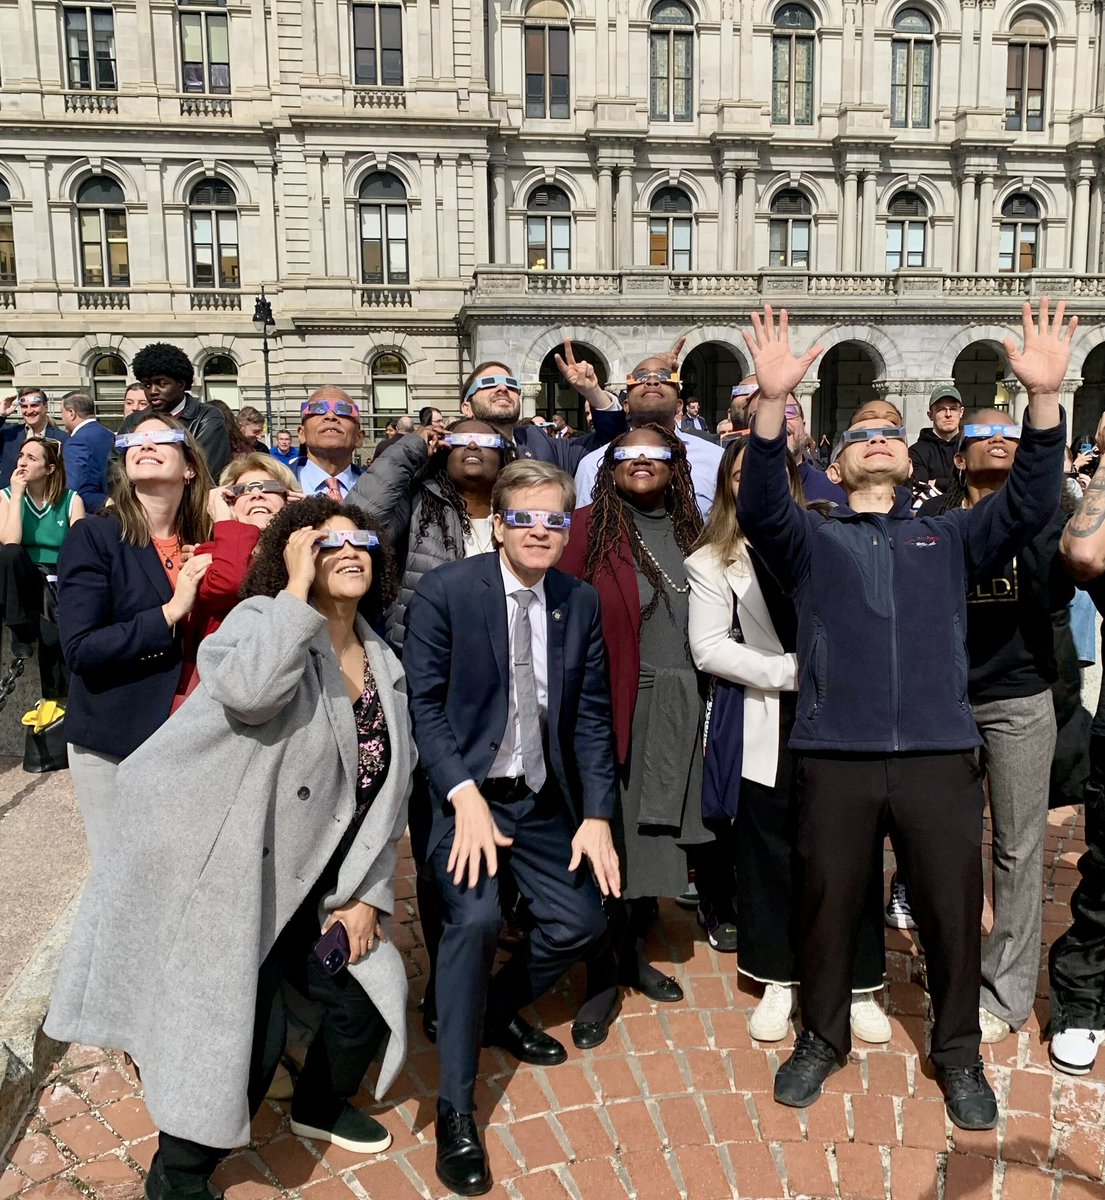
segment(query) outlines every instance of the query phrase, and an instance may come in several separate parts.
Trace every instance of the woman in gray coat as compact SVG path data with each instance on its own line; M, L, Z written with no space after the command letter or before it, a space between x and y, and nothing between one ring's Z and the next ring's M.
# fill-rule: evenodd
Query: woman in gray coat
M385 1149L392 1138L382 1126L349 1104L376 1052L387 1038L376 1094L380 1097L395 1078L405 1057L405 972L399 953L382 932L380 919L393 908L392 879L414 761L403 674L395 657L357 614L358 604L378 618L394 593L392 564L363 511L313 497L281 511L263 535L244 590L247 597L199 649L200 685L179 711L120 766L117 829L90 879L58 980L46 1027L55 1038L127 1050L139 1064L150 1114L163 1132L146 1188L151 1200L206 1196L206 1180L227 1149L248 1142L250 1120L265 1095L285 1043L284 982L291 982L323 1014L291 1101L292 1131L366 1153Z

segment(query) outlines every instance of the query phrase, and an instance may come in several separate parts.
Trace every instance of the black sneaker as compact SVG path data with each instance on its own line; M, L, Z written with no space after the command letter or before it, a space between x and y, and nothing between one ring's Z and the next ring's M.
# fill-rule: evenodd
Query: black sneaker
M704 902L700 902L697 911L697 921L705 932L710 945L719 952L735 953L737 949L737 929L733 920L722 920L715 909Z
M820 1098L824 1081L842 1067L842 1063L829 1043L811 1030L803 1029L798 1036L792 1056L778 1069L774 1082L774 1098L776 1102L792 1107L801 1108L807 1107Z
M934 1064L936 1080L944 1093L948 1115L955 1125L966 1130L989 1130L997 1124L998 1110L995 1095L985 1076L981 1056L974 1065L963 1067L944 1067Z
M378 1121L345 1102L340 1113L334 1121L306 1123L299 1120L293 1115L290 1121L291 1131L300 1137L327 1142L352 1152L369 1154L382 1152L391 1144L392 1136Z

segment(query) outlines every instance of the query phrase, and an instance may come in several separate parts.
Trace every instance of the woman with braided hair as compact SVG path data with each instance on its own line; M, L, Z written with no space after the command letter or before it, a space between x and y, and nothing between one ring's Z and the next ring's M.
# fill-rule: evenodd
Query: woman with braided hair
M657 911L657 896L678 896L686 887L688 849L713 840L701 818L703 691L687 642L688 585L683 563L703 528L683 442L659 424L646 424L613 440L606 449L589 506L576 512L560 568L592 584L600 593L604 639L607 647L619 776L620 807L615 819L615 837L622 863L624 908L610 912L614 952L592 958L588 965L588 998L573 1025L573 1041L584 1049L602 1041L617 1010L616 983L633 986L655 1001L679 1002L684 996L677 982L649 965L643 939Z

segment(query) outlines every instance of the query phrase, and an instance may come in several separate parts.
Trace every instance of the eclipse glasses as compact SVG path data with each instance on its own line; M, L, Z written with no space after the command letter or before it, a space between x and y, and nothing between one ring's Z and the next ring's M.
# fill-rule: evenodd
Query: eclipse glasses
M458 432L443 435L440 440L441 444L454 448L466 448L472 446L489 449L502 449L506 444L505 440L501 435L493 433L466 433Z
M539 523L549 530L554 531L567 531L571 525L571 514L564 511L531 510L507 509L502 512L502 517L506 525L516 528L533 528Z
M166 428L155 432L131 432L116 435L114 444L117 451L123 451L149 443L157 445L164 445L176 443L185 443L187 439L186 431L182 429L170 429Z
M642 458L655 461L670 461L673 455L670 447L662 446L643 445L632 447L621 446L615 448L612 452L613 461L634 461Z
M274 480L260 480L242 484L234 484L227 489L235 498L251 493L268 493L284 495L288 495L288 489L284 484Z
M1008 424L968 424L963 429L961 437L961 444L971 440L986 439L1000 434L1005 440L1019 440L1021 436L1021 426Z
M830 461L835 462L847 445L875 440L898 440L905 441L907 437L906 426L885 426L857 428L844 430L840 435Z
M301 406L301 417L305 417L330 413L336 416L358 419L360 414L357 405L350 401L344 400L334 400L319 399L305 401Z
M371 550L381 545L378 535L370 530L355 529L353 530L330 530L315 540L314 545L321 550L334 550L349 544L361 549Z
M518 379L512 376L500 374L483 376L472 381L465 394L464 399L469 400L477 391L496 387L502 383L509 390L520 394L522 386Z

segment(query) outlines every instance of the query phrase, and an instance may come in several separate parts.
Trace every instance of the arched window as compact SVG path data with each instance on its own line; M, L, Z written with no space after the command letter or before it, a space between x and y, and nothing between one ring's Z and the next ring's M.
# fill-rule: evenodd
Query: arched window
M4 395L10 395L13 390L14 367L8 355L0 354L0 392Z
M650 118L659 121L691 121L693 117L693 66L694 48L693 19L690 9L679 0L661 0L651 9L650 56Z
M1007 53L1007 83L1005 129L1013 131L1025 130L1039 131L1044 129L1044 97L1047 67L1048 33L1042 22L1035 17L1023 17L1015 22L1011 30Z
M1026 272L1035 269L1038 260L1040 237L1040 210L1036 202L1028 195L1021 193L1012 196L1002 205L999 244L999 272Z
M10 205L10 189L4 180L0 177L0 284L13 285L17 283L14 236L13 217Z
M225 355L214 355L205 361L202 368L204 387L204 399L209 402L216 399L227 403L232 409L237 410L239 406L238 369L233 359Z
M892 41L891 126L901 128L928 128L931 123L931 95L933 60L933 24L926 14L915 8L903 8L894 19L894 37Z
M376 356L371 365L371 387L374 412L405 414L409 405L406 372L406 365L399 355L392 353L383 353Z
M68 87L75 90L113 91L117 89L116 62L113 21L113 10L109 7L94 7L82 5L65 5L63 10L67 63Z
M566 192L556 185L540 185L531 192L527 206L527 266L531 269L547 269L562 271L571 270L571 202Z
M650 265L665 267L673 271L691 271L692 264L692 203L686 192L676 187L664 187L657 192L650 206L649 239Z
M922 268L926 266L928 216L927 205L921 196L912 191L902 191L895 196L888 207L886 269L889 273L904 268Z
M123 191L116 181L106 176L93 176L82 184L77 194L82 286L88 287L128 287L130 283L129 258L127 238L127 218Z
M395 175L384 172L374 172L366 177L360 188L360 228L362 283L405 285L410 283L408 255L408 209L406 192L402 183Z
M569 55L569 14L562 0L535 0L526 8L524 36L525 72L525 117L565 119L570 116Z
M119 414L122 410L122 404L128 383L128 370L126 362L119 355L105 354L96 359L93 365L92 376L92 395L99 413L108 414Z
M769 266L774 267L789 267L797 269L808 270L810 266L812 204L807 196L797 189L785 189L776 194L770 206L771 217L769 227Z
M240 287L238 219L235 194L227 183L217 178L206 178L194 185L189 198L189 208L192 248L193 286L197 288L236 288Z
M813 124L814 40L815 21L809 10L798 4L786 4L778 12L774 21L772 76L772 122L778 124Z

